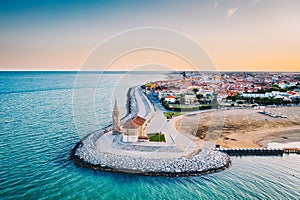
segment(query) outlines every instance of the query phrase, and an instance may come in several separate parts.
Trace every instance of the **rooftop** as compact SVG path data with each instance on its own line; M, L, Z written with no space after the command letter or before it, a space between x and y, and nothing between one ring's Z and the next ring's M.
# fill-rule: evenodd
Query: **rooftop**
M138 116L136 116L133 118L128 120L124 123L123 128L127 128L131 129L134 128L134 129L138 128L138 127L143 125L146 121L147 120L143 118L137 115Z

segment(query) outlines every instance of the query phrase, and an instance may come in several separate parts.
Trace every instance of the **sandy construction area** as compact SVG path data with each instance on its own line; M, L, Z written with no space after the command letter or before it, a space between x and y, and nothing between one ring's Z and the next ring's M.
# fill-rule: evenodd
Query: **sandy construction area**
M200 144L201 144L200 140L211 141L215 141L223 147L234 148L266 147L268 142L278 142L283 143L300 141L300 107L280 107L278 108L267 108L266 111L279 116L285 116L288 118L274 117L268 116L264 114L260 114L259 111L263 111L263 109L258 110L253 108L224 110L220 111L210 111L191 116L184 116L176 122L176 126L177 130L190 137Z

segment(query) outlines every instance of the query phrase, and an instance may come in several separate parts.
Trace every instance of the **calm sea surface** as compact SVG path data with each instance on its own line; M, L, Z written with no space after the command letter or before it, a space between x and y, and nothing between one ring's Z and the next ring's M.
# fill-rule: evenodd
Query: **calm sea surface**
M300 155L291 155L262 157L258 156L246 157L232 157L232 167L222 172L194 177L168 178L162 177L149 177L103 172L96 172L76 167L68 158L71 149L81 137L92 131L108 125L111 121L111 112L113 99L117 97L122 115L126 114L126 95L128 87L150 80L161 79L165 76L161 74L133 74L117 73L100 75L96 74L85 74L76 79L76 73L66 72L55 73L45 72L0 72L0 199L300 199Z

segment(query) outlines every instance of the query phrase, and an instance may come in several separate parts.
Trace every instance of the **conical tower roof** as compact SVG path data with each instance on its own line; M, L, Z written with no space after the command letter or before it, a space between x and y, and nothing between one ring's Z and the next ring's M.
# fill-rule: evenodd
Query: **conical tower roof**
M118 103L117 104L117 99L115 99L115 102L113 111L115 112L119 112Z

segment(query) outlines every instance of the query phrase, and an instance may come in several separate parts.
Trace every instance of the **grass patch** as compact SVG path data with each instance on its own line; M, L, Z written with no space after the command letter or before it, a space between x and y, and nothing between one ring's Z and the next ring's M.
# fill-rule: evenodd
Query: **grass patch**
M200 106L198 105L199 106L192 105L188 105L176 104L172 104L170 105L169 103L169 107L171 108L180 109L196 109Z
M170 118L175 117L182 115L184 113L180 112L164 112L164 116L168 119L172 119Z
M165 135L164 134L154 133L152 134L148 134L149 140L149 142L166 142L165 137Z

